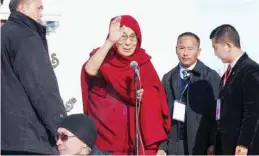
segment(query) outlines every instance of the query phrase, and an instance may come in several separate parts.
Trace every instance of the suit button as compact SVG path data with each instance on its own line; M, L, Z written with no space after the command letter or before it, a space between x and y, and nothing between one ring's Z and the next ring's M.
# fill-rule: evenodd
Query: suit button
M63 114L60 114L60 117L63 118Z

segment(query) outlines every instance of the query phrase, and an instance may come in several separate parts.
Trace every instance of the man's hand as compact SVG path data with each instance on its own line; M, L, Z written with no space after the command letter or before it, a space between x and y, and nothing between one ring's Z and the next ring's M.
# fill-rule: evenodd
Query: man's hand
M140 102L141 101L144 90L142 89L141 89L137 91L137 100L138 98Z
M248 148L247 148L243 146L239 146L241 145L237 146L235 152L235 156L243 155L246 156L248 152Z
M159 156L165 156L166 154L167 153L163 150L158 150L156 155Z
M209 146L207 150L207 155L211 155L210 156L214 155L214 146Z
M112 43L116 43L121 37L123 32L122 29L124 29L120 27L121 17L119 17L121 16L117 17L112 21L110 25L109 36L108 40L112 42Z

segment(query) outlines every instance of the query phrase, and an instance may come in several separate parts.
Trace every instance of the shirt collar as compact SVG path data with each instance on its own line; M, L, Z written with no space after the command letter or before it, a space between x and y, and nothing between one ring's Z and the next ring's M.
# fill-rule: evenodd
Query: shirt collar
M179 69L180 75L180 76L183 80L183 71L186 70L193 70L197 63L197 60L194 64L187 68L184 68L180 63L179 65L180 71ZM187 73L189 74L191 73ZM188 76L189 76L190 75L188 75Z
M230 63L231 68L233 68L237 62L242 56L244 53L243 53L233 61Z

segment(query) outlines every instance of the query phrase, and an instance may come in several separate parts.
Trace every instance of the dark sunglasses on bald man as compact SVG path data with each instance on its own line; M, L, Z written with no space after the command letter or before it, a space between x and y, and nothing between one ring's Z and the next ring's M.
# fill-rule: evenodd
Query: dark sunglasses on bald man
M63 142L67 141L69 138L77 137L75 136L69 136L66 134L62 133L58 133L56 137L56 141L60 140L59 139Z

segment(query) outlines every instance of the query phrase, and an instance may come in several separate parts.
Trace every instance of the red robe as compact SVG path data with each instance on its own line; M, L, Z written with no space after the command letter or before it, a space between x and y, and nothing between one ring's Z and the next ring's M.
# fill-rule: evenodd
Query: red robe
M131 28L136 34L138 38L138 43L133 55L128 57L120 55L114 46L99 69L99 76L93 77L86 74L85 69L85 63L82 68L81 79L83 103L84 112L90 116L95 120L98 130L98 135L96 144L101 150L110 151L114 153L125 154L133 154L135 143L135 99L133 71L130 67L130 61L136 61L139 65L140 69L141 83L144 90L140 107L140 113L139 120L141 135L143 141L143 145L139 142L140 154L156 154L160 142L167 139L169 131L171 127L171 120L166 98L166 95L158 76L151 62L151 57L146 53L144 49L140 48L141 42L141 32L138 24L136 20L130 16L124 15L121 20L121 26L124 25ZM92 55L99 49L96 49L90 54ZM144 148L145 151L141 150Z

